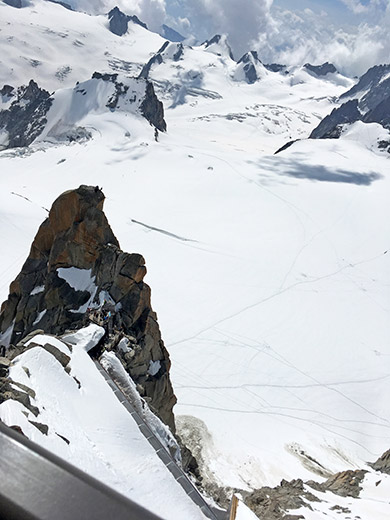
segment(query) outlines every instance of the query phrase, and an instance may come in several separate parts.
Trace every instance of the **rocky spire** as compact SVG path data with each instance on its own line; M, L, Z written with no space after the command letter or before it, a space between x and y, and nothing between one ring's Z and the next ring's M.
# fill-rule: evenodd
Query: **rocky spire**
M77 189L65 192L54 203L47 218L40 227L31 247L30 253L20 273L11 285L8 299L2 306L0 316L0 344L7 346L20 342L27 334L36 329L42 329L47 333L60 335L69 330L75 330L92 320L104 325L106 329L103 347L114 350L137 385L140 393L164 422L174 429L172 408L176 401L169 377L170 362L168 353L162 341L156 315L151 308L149 286L142 281L146 273L145 262L141 255L124 253L120 248L103 211L104 195L99 187L81 186Z

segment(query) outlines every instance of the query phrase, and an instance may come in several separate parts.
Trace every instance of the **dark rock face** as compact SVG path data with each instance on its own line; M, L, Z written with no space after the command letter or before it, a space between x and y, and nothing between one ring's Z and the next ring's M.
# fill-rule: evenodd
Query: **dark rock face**
M27 146L32 143L41 132L47 122L46 115L52 104L52 99L48 91L41 89L32 79L28 86L20 87L17 91L16 98L12 103L8 110L0 111L0 128L8 132L8 141L7 148ZM7 85L2 88L2 95L12 96L13 88Z
M15 88L9 85L4 85L0 91L0 95L7 98L12 98L15 93Z
M256 68L256 64L262 64L261 60L260 60L256 51L250 51L242 56L238 62L238 64L244 64L243 68L247 82L251 84L255 83L259 79Z
M23 7L22 0L4 0L4 4L5 3L10 6L17 8L21 8Z
M153 66L156 64L158 65L164 62L164 54L168 49L173 51L171 55L174 62L175 61L179 61L183 56L184 52L184 48L182 43L173 43L166 41L156 53L150 59L143 67L139 75L139 78L147 79Z
M373 469L377 471L379 471L383 473L390 474L390 450L387 450L375 463L371 464L370 464Z
M334 65L328 62L326 62L321 65L312 65L308 63L305 64L304 67L305 68L318 76L325 76L330 73L334 73L338 71L337 70Z
M207 40L201 45L204 45L206 49L210 47L215 44L222 44L222 43L227 46L226 47L228 51L229 56L233 61L234 59L233 54L231 49L229 45L226 41L222 42L223 39L221 35L218 34L209 40Z
M181 34L170 27L164 24L162 25L161 36L164 38L172 42L181 42L185 40L185 37L181 35Z
M357 84L348 91L340 96L340 100L357 97L364 93L359 102L359 106L365 111L372 110L383 100L390 96L390 78L385 78L390 72L390 64L385 65L380 65L370 68L365 74L361 76Z
M379 123L384 127L390 129L390 95L386 98L364 116L363 121L368 123L373 122Z
M128 22L127 17L118 7L114 7L108 14L109 22L109 28L111 32L119 36L123 35L127 32L128 28Z
M127 32L128 28L128 22L130 21L139 25L146 29L147 29L147 25L141 21L139 19L136 15L130 16L123 13L118 7L114 7L108 14L109 22L109 28L111 32L119 36L123 36Z
M358 100L351 100L338 108L333 110L330 115L326 116L312 132L309 138L336 138L340 137L343 125L347 123L352 123L363 118L358 108Z
M270 64L264 64L265 68L270 71L275 72L280 72L284 71L287 75L288 72L285 65L274 63Z
M140 392L160 418L174 430L174 421L172 409L176 401L169 377L170 359L162 341L156 315L151 308L149 286L142 281L146 272L144 259L141 255L122 252L103 211L104 195L98 187L81 186L77 189L63 193L54 203L47 218L40 227L31 247L30 253L19 275L11 285L8 299L2 306L0 316L0 344L17 343L33 330L39 328L50 334L59 335L86 325L91 320L105 325L106 335L104 339L106 347L121 354L125 367L137 385ZM122 339L132 347L123 354L123 349L117 346Z
M154 88L152 83L148 82L147 85L145 98L140 107L143 115L155 128L163 132L167 130L166 123L164 119L164 115L163 104L158 99L155 93Z
M385 128L390 129L390 65L379 65L371 68L362 76L356 85L344 94L340 96L340 100L350 99L321 121L317 128L312 131L311 138L326 138L333 137L338 138L341 134L342 126L347 123L353 123L359 120L368 123L379 123Z
M0 91L1 96L0 101L11 103L7 110L0 110L0 132L4 130L7 140L0 145L0 149L29 146L43 131L47 122L47 114L53 102L55 94L51 95L46 91L40 88L32 79L28 86L15 90L12 86L6 85ZM110 110L121 110L120 102L126 95L130 87L137 83L137 89L142 96L142 87L145 93L142 100L135 95L125 101L129 104L139 102L137 110L159 131L166 131L167 126L165 121L163 104L158 100L152 84L142 78L129 78L128 85L118 80L118 74L102 74L96 71L91 78L113 83L115 89L114 94L107 97L106 107ZM92 138L92 134L83 127L78 127L75 125L62 134L56 137L61 140L65 140L69 142L80 141ZM76 84L75 93L86 96L87 91ZM126 77L122 80L126 82Z
M152 83L146 80L145 96L140 106L141 112L145 119L158 130L164 132L166 131L167 127L164 117L164 110L162 102L159 101L155 93L154 88ZM99 79L114 83L116 91L114 95L108 102L106 106L112 110L116 109L120 96L125 95L129 87L120 82L117 82L118 74L103 74L96 72L92 75L92 79Z

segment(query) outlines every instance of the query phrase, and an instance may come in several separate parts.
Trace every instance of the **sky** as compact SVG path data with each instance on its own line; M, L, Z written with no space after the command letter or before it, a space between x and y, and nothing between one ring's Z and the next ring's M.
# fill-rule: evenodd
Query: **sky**
M162 23L169 25L184 35L200 42L222 33L226 33L236 60L249 50L256 50L264 63L276 62L288 65L301 65L305 63L320 64L326 61L332 62L342 72L350 76L361 75L372 65L390 62L390 0L72 0L68 1L78 6L94 6L94 10L107 10L117 4L127 14L136 14L146 23L151 30L158 31Z

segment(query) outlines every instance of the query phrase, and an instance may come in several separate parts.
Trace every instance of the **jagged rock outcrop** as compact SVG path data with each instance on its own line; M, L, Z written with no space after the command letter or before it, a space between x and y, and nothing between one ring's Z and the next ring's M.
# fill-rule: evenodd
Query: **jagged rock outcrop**
M162 102L157 99L152 82L144 81L145 93L139 107L141 113L149 123L159 130L165 132L167 127L164 117L164 110ZM119 103L121 99L125 98L129 91L130 85L118 80L118 74L101 73L95 72L91 78L112 83L115 88L113 95L108 100L106 104L107 108L114 110L119 107ZM141 79L132 78L133 81L140 83Z
M341 135L343 124L352 123L360 120L362 116L359 110L357 100L351 100L341 106L333 110L330 115L326 116L312 132L310 138L318 139L319 138L323 139L328 138L337 138Z
M264 74L264 67L256 51L250 51L242 56L238 62L237 62L239 70L242 66L242 71L245 78L248 83L252 84L259 80Z
M301 515L287 514L285 511L299 509L303 506L311 508L310 502L320 502L317 497L305 489L304 483L300 478L289 482L285 480L281 481L280 485L274 488L264 487L251 493L244 493L245 503L257 516L263 520L297 520L305 517Z
M362 489L362 483L367 473L367 470L348 470L333 475L324 482L320 483L313 481L309 481L305 482L300 479L291 480L291 481L282 480L279 486L273 488L265 487L255 490L252 492L240 491L247 506L263 520L295 520L307 518L305 514L294 514L294 510L300 510L304 507L314 511L315 507L314 504L321 502L320 498L310 491L310 489L324 493L329 491L336 496L358 498ZM383 461L375 463L382 467L384 462L385 467L389 468L390 451L383 455ZM330 510L343 511L342 507L336 504ZM344 510L347 513L351 511Z
M374 463L370 464L370 465L374 470L382 472L390 475L390 450L388 450Z
M286 65L285 65L274 63L270 64L264 64L264 67L268 70L272 72L280 72L284 71L286 75L287 73L288 75L288 70L286 70Z
M147 30L147 25L140 20L136 15L129 16L124 13L116 6L108 13L109 23L109 28L111 32L119 36L122 36L127 33L128 29L128 23L132 22L139 25Z
M326 62L320 65L311 65L310 63L306 63L304 66L305 69L311 72L320 77L332 73L336 73L337 71L336 67L332 64L328 62Z
M390 64L378 65L372 67L364 74L360 77L358 82L351 89L340 96L340 100L355 98L359 99L359 107L365 112L372 110L382 101L390 96Z
M85 125L84 118L88 115L88 111L103 114L108 111L129 112L136 116L142 115L153 126L159 131L165 132L167 127L164 117L164 110L162 102L156 96L153 85L149 81L142 78L127 77L114 74L94 72L92 78L81 83L77 82L73 89L65 89L61 91L59 106L64 103L66 107L66 117L59 111L49 112L57 93L50 94L31 80L28 86L15 89L9 85L2 86L0 100L6 108L0 111L0 149L28 146L37 139L50 142L57 141L66 142L83 141L92 138L92 133L83 126L79 126L80 122ZM80 100L82 96L85 110L80 110ZM100 85L96 82L103 82L110 85Z
M9 345L18 343L33 330L39 328L50 334L61 335L66 331L80 328L91 320L96 320L106 327L105 347L117 352L140 392L160 418L174 430L173 407L176 401L169 377L170 361L161 337L156 315L151 308L149 286L142 281L146 273L145 262L141 255L122 252L103 211L104 195L98 187L81 186L77 189L63 193L54 203L47 218L40 227L31 247L30 253L20 273L11 285L8 299L2 306L0 316L0 343L10 349Z
M11 99L15 97L8 109L0 111L0 131L6 132L6 139L0 143L0 149L5 148L22 147L30 145L42 131L47 121L46 116L52 104L53 100L49 92L39 87L35 81L31 80L28 85L15 89L9 85L5 85L1 90L2 96L6 96Z
M338 108L334 109L330 115L326 116L312 132L309 138L337 138L341 135L344 125L353 123L357 121L362 121L366 123L376 123L380 124L385 128L390 129L390 65L379 65L371 68L360 78L357 84L344 94L340 96L340 100L348 100Z
M139 78L147 79L152 68L156 64L158 65L162 63L167 60L179 61L183 56L184 52L184 48L182 43L174 43L166 41L157 52L150 59L143 67L139 75Z
M311 481L306 484L317 490L323 492L329 491L337 495L344 497L348 497L358 498L362 489L361 484L367 472L366 470L355 470L357 471L347 470L333 475L327 480L321 484Z
M231 48L227 40L226 35L220 35L218 34L209 40L207 40L202 44L206 50L208 50L218 55L218 56L222 56L226 54L234 61L234 57Z

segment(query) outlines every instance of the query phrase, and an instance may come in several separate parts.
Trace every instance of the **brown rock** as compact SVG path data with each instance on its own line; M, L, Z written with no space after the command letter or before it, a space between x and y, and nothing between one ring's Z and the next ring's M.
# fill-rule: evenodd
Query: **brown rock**
M107 333L105 340L114 351L122 333L135 338L137 348L130 362L123 361L136 384L144 389L144 397L149 400L153 410L174 430L172 407L176 401L169 377L170 360L161 338L160 331L150 302L151 292L149 287L143 280L146 273L145 260L140 254L130 254L122 252L103 211L104 195L98 187L81 186L77 189L65 192L54 202L48 217L40 227L31 247L30 253L19 275L11 285L8 300L3 304L0 316L0 334L12 328L10 343L19 345L24 338L38 328L49 334L61 335L70 330L75 330L87 324L92 317L93 312L86 312L87 307L93 308L95 315L93 319L98 323L106 325ZM78 289L73 287L62 277L59 268L72 268L88 271L78 273L91 281L90 286ZM152 377L148 372L150 362L159 360L162 369ZM68 360L52 352L65 367ZM109 309L112 318L106 320ZM108 302L103 310L103 300Z

